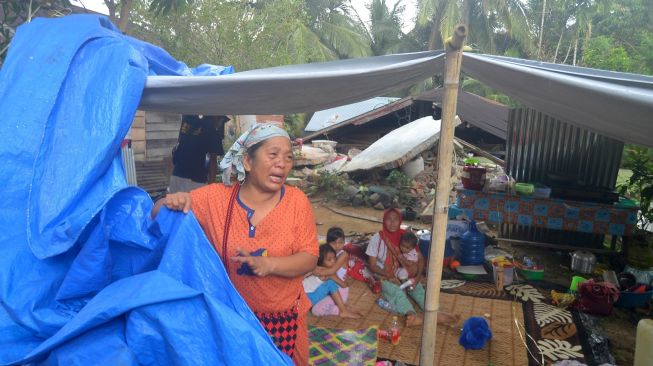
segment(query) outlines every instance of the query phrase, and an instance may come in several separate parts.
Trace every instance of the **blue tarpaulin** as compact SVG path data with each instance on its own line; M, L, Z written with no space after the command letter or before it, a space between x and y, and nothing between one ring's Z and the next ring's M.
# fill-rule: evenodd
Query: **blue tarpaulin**
M224 267L192 214L184 215L163 209L155 221L150 219L151 199L144 191L127 185L120 157L120 144L129 129L148 75L214 75L234 72L231 68L203 65L194 71L170 56L162 49L122 35L106 18L86 15L37 20L18 29L0 75L0 162L0 179L3 193L0 205L0 364L123 365L221 365L291 365L291 360L277 349L227 277Z

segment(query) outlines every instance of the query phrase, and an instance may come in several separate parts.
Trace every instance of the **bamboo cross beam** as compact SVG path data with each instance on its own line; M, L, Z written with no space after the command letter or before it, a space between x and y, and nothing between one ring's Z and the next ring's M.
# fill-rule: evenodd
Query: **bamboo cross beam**
M432 238L430 247L427 277L427 287L425 301L425 311L420 354L420 366L430 366L434 365L440 290L444 253L446 229L448 218L449 196L451 189L451 168L453 156L454 120L456 113L457 101L463 46L467 33L466 25L457 25L451 38L445 42L445 52L444 90L440 136L439 140L436 191L432 228Z

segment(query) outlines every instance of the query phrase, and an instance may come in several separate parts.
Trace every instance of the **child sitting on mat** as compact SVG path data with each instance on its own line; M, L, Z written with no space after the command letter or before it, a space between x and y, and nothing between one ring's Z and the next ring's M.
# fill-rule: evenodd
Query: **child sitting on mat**
M348 253L343 249L345 244L345 235L343 230L339 227L332 227L328 229L326 237L326 244L330 245L336 252L336 262L334 266L330 268L319 266L312 273L322 277L336 274L341 280L345 280L347 271L346 268L348 260Z
M347 284L335 274L324 276L319 276L312 274L305 277L303 283L304 289L312 305L314 306L324 299L330 296L337 307L339 313L335 314L317 314L313 311L314 315L337 315L347 318L358 318L362 316L359 312L351 309L346 305L339 291L340 287L347 287ZM317 266L332 269L336 266L336 252L330 244L322 244L319 249L319 256Z

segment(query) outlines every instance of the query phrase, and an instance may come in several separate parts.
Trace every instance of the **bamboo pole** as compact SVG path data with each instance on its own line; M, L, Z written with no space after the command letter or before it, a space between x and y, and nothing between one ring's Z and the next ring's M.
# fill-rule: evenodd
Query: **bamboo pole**
M434 366L434 360L437 330L437 318L439 307L440 287L445 244L446 229L448 218L449 194L451 190L450 180L453 154L454 120L456 113L456 109L463 43L467 33L466 25L457 25L454 30L454 35L445 42L445 53L444 90L442 111L441 128L439 141L436 192L432 228L432 236L429 257L425 303L425 313L420 354L420 366Z

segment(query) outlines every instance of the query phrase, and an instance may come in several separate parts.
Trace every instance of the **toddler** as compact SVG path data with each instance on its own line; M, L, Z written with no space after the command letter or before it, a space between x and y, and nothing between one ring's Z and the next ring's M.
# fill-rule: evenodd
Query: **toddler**
M303 282L304 289L312 305L315 305L328 296L330 296L339 310L337 315L347 318L357 318L362 317L360 313L349 308L345 303L339 291L340 287L345 287L348 285L334 273L326 276L318 276L314 274L308 275ZM330 244L322 244L319 249L318 266L333 270L337 263L336 256L336 252Z

